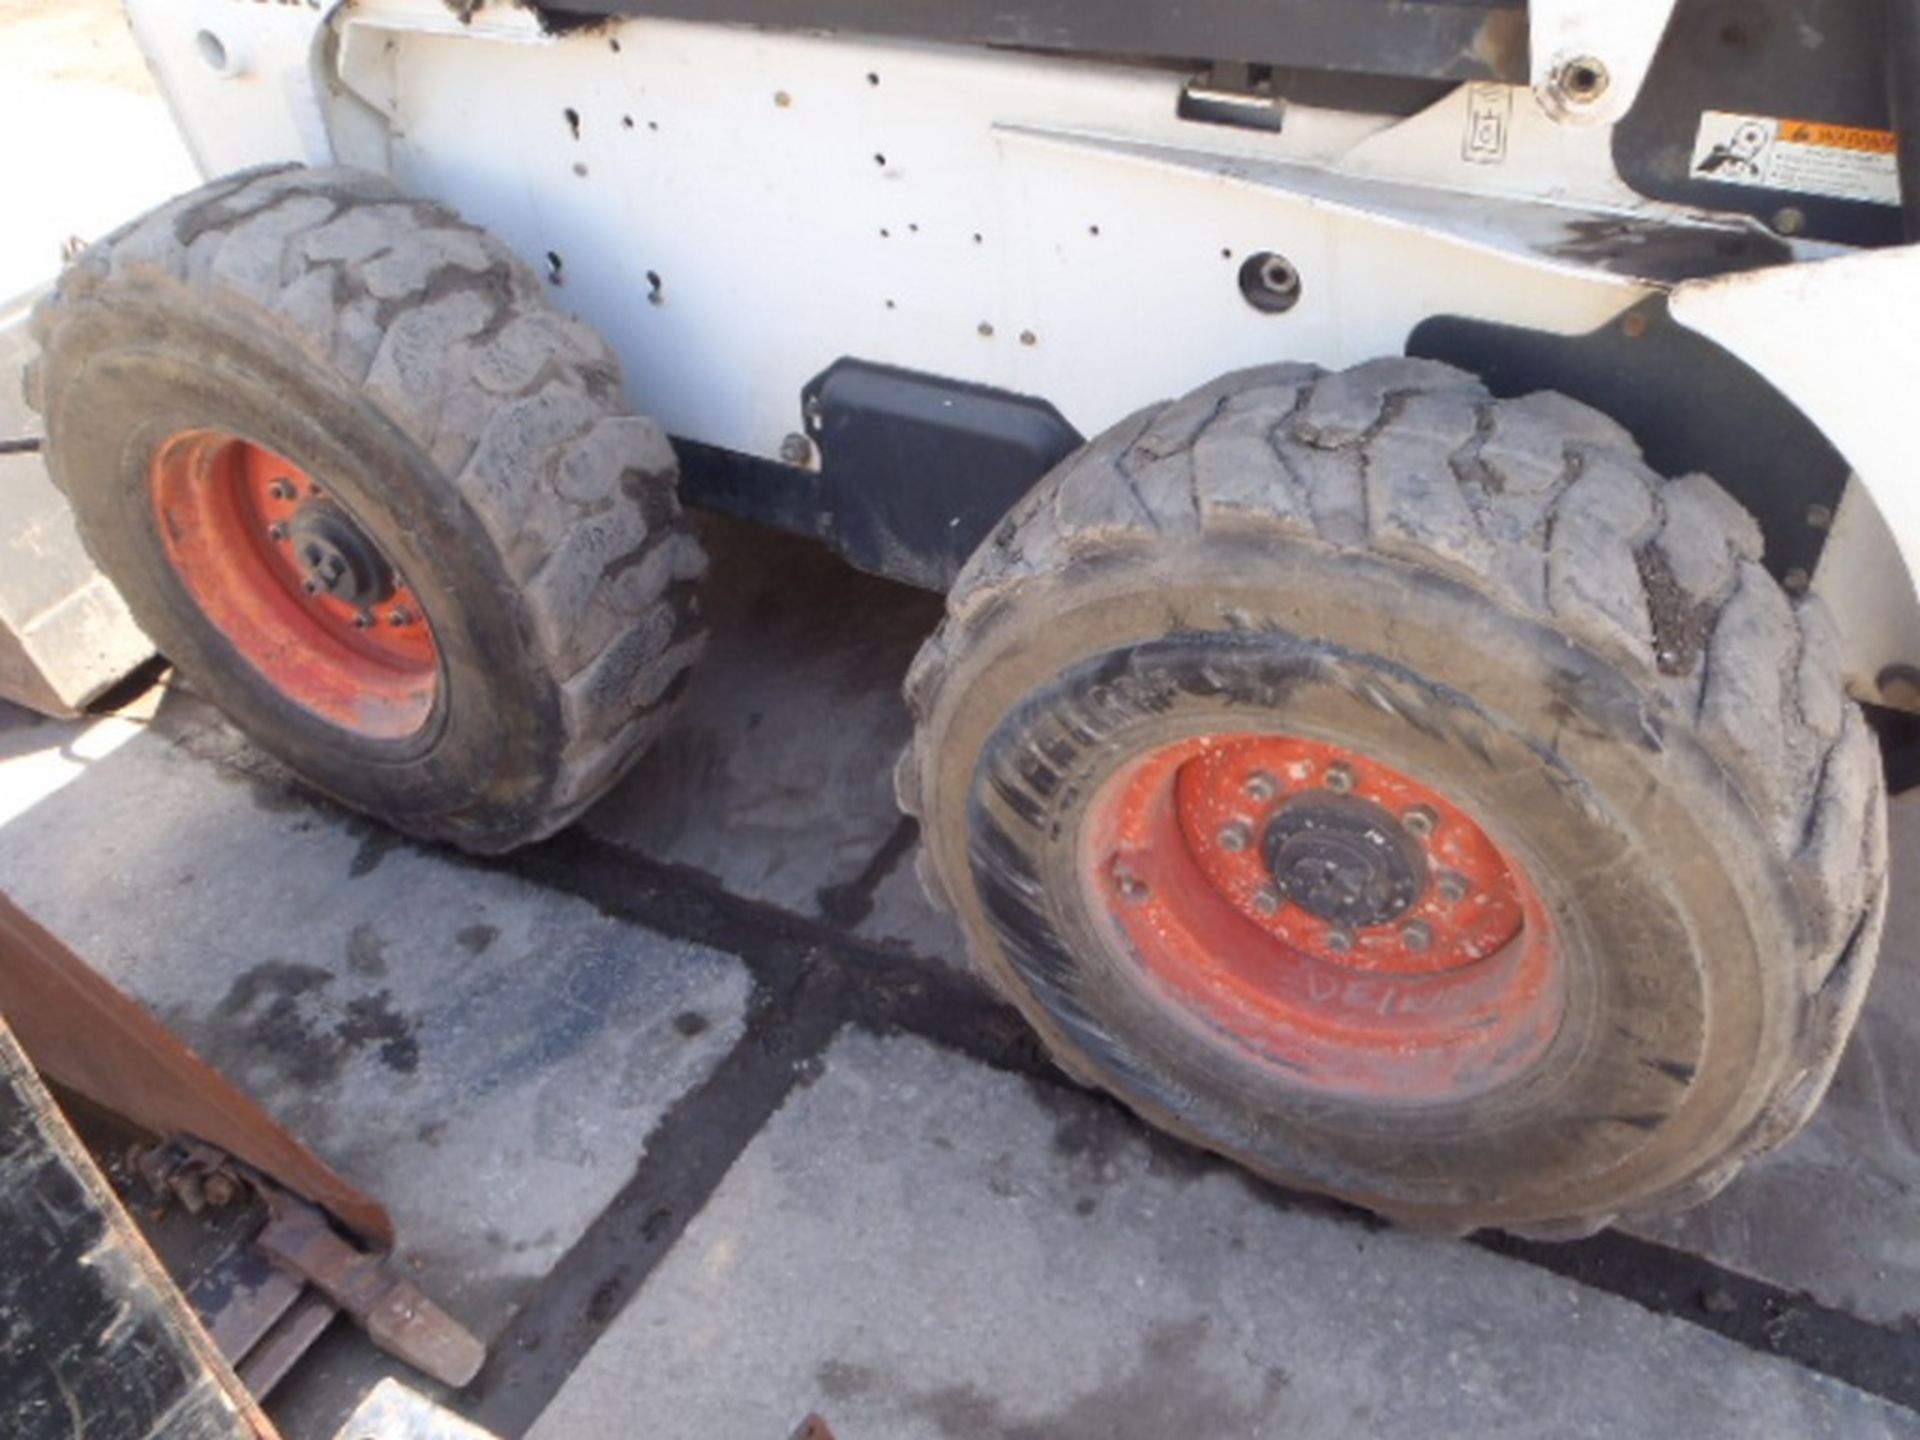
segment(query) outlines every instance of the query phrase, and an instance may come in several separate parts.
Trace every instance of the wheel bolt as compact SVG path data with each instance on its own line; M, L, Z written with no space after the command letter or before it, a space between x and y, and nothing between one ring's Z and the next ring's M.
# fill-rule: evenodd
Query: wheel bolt
M1442 898L1451 903L1457 903L1465 899L1471 889L1465 877L1453 872L1443 872L1436 882L1438 891Z
M1437 823L1437 815L1431 808L1424 806L1416 806L1406 812L1402 819L1402 823L1409 832L1420 838L1427 838L1433 833Z
M1410 952L1419 953L1427 951L1432 944L1432 932L1428 924L1420 920L1414 920L1402 927L1401 936L1403 947Z
M404 627L413 623L414 619L413 613L404 607L397 607L388 616L390 625L397 627Z
M1347 930L1335 927L1327 932L1325 943L1329 950L1337 954L1347 954L1353 949L1354 941L1352 934Z
M292 482L285 478L274 480L269 488L269 494L273 499L284 502L295 500L297 493L296 488Z
M278 542L284 542L288 535L288 528L283 524L276 523L269 526L267 532L269 539Z
M1352 769L1344 763L1338 762L1328 767L1324 777L1324 787L1336 795L1345 795L1351 793L1355 785L1355 778Z
M1278 782L1270 773L1263 771L1254 771L1247 779L1244 786L1245 793L1252 799L1259 802L1270 801L1278 792Z
M1252 835L1250 827L1243 822L1235 821L1222 828L1218 837L1218 842L1222 848L1230 852L1242 852L1251 844Z
M1253 907L1258 913L1269 916L1277 914L1282 907L1282 899L1276 891L1270 888L1265 888L1256 892L1252 898Z
M1135 874L1124 859L1116 859L1110 866L1110 873L1120 897L1130 903L1138 903L1146 899L1150 893L1150 888L1145 881Z
M367 611L361 611L354 617L353 624L356 629L367 629L375 623L374 615Z

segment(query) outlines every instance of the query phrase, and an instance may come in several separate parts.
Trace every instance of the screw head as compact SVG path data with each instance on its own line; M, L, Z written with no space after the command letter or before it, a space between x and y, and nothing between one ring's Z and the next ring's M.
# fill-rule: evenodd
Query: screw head
M1554 77L1555 87L1568 102L1581 105L1592 104L1601 98L1610 87L1610 74L1605 64L1595 56L1580 56L1568 60L1559 67Z
M1271 888L1263 888L1255 893L1252 898L1253 908L1260 914L1269 916L1277 914L1284 904L1278 892Z
M1324 788L1337 795L1345 795L1351 793L1355 786L1355 777L1351 767L1343 762L1337 762L1329 766L1323 778Z
M1244 791L1253 801L1264 802L1273 799L1279 790L1279 784L1273 775L1265 771L1255 771L1248 776L1244 784Z
M1412 953L1423 953L1431 947L1433 937L1430 926L1424 921L1416 919L1407 923L1401 930L1401 939L1403 948Z
M1342 928L1336 927L1328 931L1325 940L1326 948L1336 954L1350 953L1354 944L1352 933Z
M1402 818L1403 826L1415 836L1423 839L1431 836L1437 825L1437 814L1428 806L1415 806L1407 811Z
M1250 827L1244 822L1234 821L1223 827L1219 833L1218 842L1222 848L1231 852L1245 851L1251 843L1252 835Z
M1436 887L1441 897L1450 903L1457 903L1465 899L1470 892L1470 886L1465 877L1455 872L1443 872L1437 879Z

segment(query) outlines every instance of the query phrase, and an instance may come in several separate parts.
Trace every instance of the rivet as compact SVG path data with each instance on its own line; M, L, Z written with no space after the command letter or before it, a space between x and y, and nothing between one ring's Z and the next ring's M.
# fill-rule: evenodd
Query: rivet
M1336 795L1344 795L1351 792L1355 785L1355 777L1351 767L1342 762L1336 762L1328 767L1323 780L1324 787Z
M1457 903L1465 899L1470 892L1470 885L1464 876L1454 872L1443 872L1436 882L1439 894L1450 903Z
M365 629L371 627L375 622L374 616L369 612L363 610L355 616L352 623L356 629Z
M780 447L780 459L789 465L802 466L811 463L813 456L813 444L806 435L796 432L785 436Z
M1256 892L1252 898L1252 903L1255 910L1261 914L1270 916L1278 913L1283 903L1279 894L1271 888L1265 888Z
M288 527L283 524L276 523L269 526L267 532L269 539L276 541L286 541L288 534Z
M1437 824L1437 814L1428 806L1415 806L1407 811L1401 819L1405 828L1416 837L1425 838L1432 834Z
M404 607L397 607L389 615L389 624L395 627L404 627L413 623L414 617L411 611Z
M1834 512L1830 507L1822 504L1815 504L1808 507L1806 514L1806 523L1810 528L1820 531L1829 530L1833 524Z
M1250 828L1244 822L1234 821L1223 827L1218 836L1218 842L1222 848L1231 852L1245 851L1251 842L1252 836Z
M1329 950L1337 954L1347 954L1353 949L1354 940L1350 932L1341 928L1333 928L1327 932L1325 943Z
M1408 951L1417 953L1426 951L1432 943L1432 931L1428 924L1420 919L1408 922L1402 929L1401 936L1403 947Z
M273 499L285 502L295 500L297 493L296 487L290 480L282 478L274 480L269 488L269 494Z
M1263 802L1273 799L1278 792L1278 782L1271 773L1264 771L1255 771L1247 777L1244 786L1245 793L1254 800Z

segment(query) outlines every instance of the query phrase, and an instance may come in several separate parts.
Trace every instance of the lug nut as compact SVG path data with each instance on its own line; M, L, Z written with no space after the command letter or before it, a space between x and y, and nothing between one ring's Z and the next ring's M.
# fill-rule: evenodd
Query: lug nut
M1401 938L1403 947L1410 952L1419 953L1427 951L1432 944L1432 932L1427 923L1420 920L1409 921L1402 929Z
M1259 802L1270 801L1278 792L1279 786L1274 776L1265 771L1255 771L1246 778L1244 787L1245 793L1252 799Z
M1347 954L1353 949L1354 941L1352 934L1347 930L1335 927L1327 932L1325 943L1329 950L1337 954Z
M1424 806L1416 806L1406 812L1401 821L1406 829L1415 836L1423 839L1431 836L1437 825L1437 815L1431 808Z
M1251 828L1243 822L1235 821L1223 827L1218 836L1218 842L1223 849L1232 852L1241 852L1248 848L1252 839Z
M1337 762L1328 767L1323 780L1324 788L1337 795L1347 795L1354 789L1355 779L1352 769L1344 763Z
M1277 914L1282 907L1282 900L1278 892L1270 888L1265 888L1256 892L1252 898L1253 907L1258 913L1269 916Z
M1438 877L1436 884L1438 891L1442 898L1450 903L1458 903L1466 898L1471 888L1464 877L1454 872L1445 872Z

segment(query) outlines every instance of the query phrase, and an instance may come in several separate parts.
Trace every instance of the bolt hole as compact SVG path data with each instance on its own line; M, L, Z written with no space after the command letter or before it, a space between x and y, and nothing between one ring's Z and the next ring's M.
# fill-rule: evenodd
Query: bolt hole
M581 132L581 118L579 112L571 107L563 109L563 117L573 139L579 140Z
M558 286L564 284L563 273L563 259L558 252L550 250L546 252L547 270L547 280L553 285Z
M876 72L869 72L866 77L867 82L870 86L877 87L881 84L881 76Z
M649 131L657 133L661 128L658 122L649 120L647 127Z
M984 238L983 234L977 232L972 235L972 242L976 245L984 245Z
M877 167L885 168L888 162L885 154L876 152L873 158Z
M609 48L612 53L620 53L622 48L618 37L609 37Z
M623 115L620 122L623 128L630 130L635 128L635 121L631 115Z
M650 303L657 306L664 304L664 281L657 271L647 270L646 276L650 289L648 298Z
M1089 225L1089 235L1095 238L1099 238L1102 233L1101 227L1097 224Z
M1599 98L1609 86L1609 76L1606 67L1596 59L1585 57L1569 62L1561 69L1559 86L1566 98L1577 103L1589 103Z
M195 48L203 63L216 74L225 75L231 73L231 57L223 40L211 30L202 29L195 36Z
M1300 301L1303 286L1299 272L1286 258L1272 252L1259 252L1248 257L1239 271L1239 285L1244 298L1254 309L1271 314L1286 313Z

